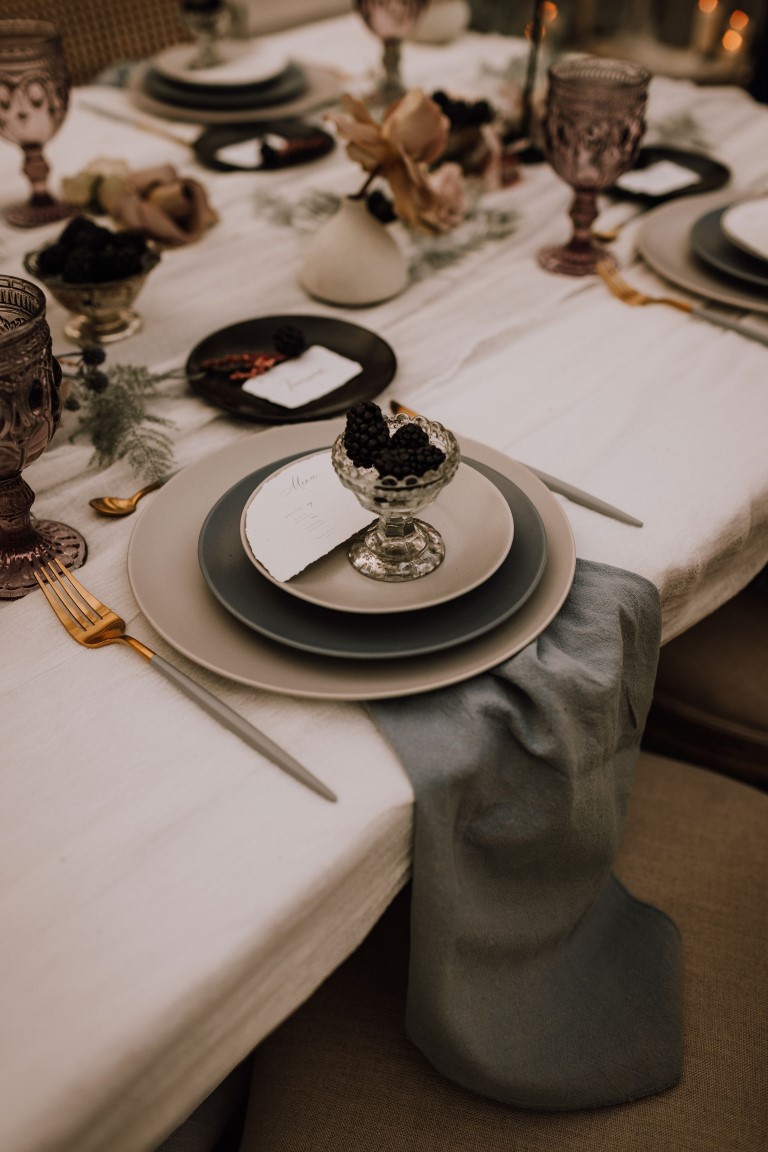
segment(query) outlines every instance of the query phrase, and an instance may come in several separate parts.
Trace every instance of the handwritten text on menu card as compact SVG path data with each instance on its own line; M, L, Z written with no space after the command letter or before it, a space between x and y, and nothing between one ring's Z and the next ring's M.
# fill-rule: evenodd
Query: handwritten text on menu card
M285 582L369 524L374 518L341 483L333 468L330 450L326 450L294 461L265 480L256 492L247 508L244 529L252 553L263 567L278 581Z
M302 355L279 364L262 375L244 381L243 390L254 396L291 409L300 407L333 391L361 373L361 364L320 345L311 345Z

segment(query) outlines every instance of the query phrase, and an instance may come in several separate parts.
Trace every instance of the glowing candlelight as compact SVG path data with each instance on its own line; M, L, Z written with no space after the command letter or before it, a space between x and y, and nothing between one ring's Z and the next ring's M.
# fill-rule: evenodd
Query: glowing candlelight
M722 22L719 0L698 0L693 19L691 45L693 49L703 55L712 55L719 39Z

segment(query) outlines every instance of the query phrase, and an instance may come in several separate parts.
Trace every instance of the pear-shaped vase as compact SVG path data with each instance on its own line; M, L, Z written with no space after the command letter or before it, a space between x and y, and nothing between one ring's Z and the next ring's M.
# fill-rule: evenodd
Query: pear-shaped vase
M393 297L404 289L408 281L408 265L404 254L385 226L370 213L364 199L345 198L334 216L319 228L312 238L306 252L300 275L300 283L310 295L326 303L350 307L372 305Z

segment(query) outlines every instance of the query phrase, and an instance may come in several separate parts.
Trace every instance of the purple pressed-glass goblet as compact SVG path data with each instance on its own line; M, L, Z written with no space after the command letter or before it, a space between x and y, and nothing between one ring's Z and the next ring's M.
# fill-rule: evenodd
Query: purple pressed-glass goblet
M45 316L46 300L43 291L28 281L14 276L0 276L0 599L21 598L38 586L34 578L35 567L56 557L69 568L79 567L86 557L86 545L82 536L67 525L52 521L38 521L29 514L35 495L21 475L23 469L37 459L47 447L58 425L62 407L60 387L61 370L51 351L51 335Z
M597 193L610 187L634 163L645 128L644 117L650 73L631 62L584 56L563 57L550 67L548 100L543 125L543 140L546 157L559 176L574 189L575 194L570 211L574 231L568 244L546 248L539 253L539 262L546 270L573 275L593 274L598 261L611 258L591 239L591 229L597 214Z
M43 147L61 127L68 108L70 80L63 53L61 39L55 26L48 21L26 20L0 20L0 135L22 148L24 155L23 170L33 189L29 202L11 206L5 214L9 224L18 227L32 227L61 219L71 214L71 208L53 197L47 187L49 168L43 156Z
M401 75L401 41L409 35L423 11L428 7L429 0L355 0L355 7L366 24L383 43L383 75L376 90L369 99L381 105L387 105L400 98L405 91Z

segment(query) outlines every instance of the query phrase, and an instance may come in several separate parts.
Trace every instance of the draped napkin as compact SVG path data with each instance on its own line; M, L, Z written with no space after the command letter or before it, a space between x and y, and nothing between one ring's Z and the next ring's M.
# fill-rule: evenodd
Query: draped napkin
M407 1028L410 1038L441 1073L466 1088L517 1107L562 1111L612 1105L660 1092L679 1081L682 1057L681 963L678 929L663 913L635 899L610 872L621 833L655 675L660 640L660 606L657 588L637 574L578 560L573 587L560 613L537 640L493 671L459 685L414 698L370 703L372 717L399 755L413 783L416 801Z

